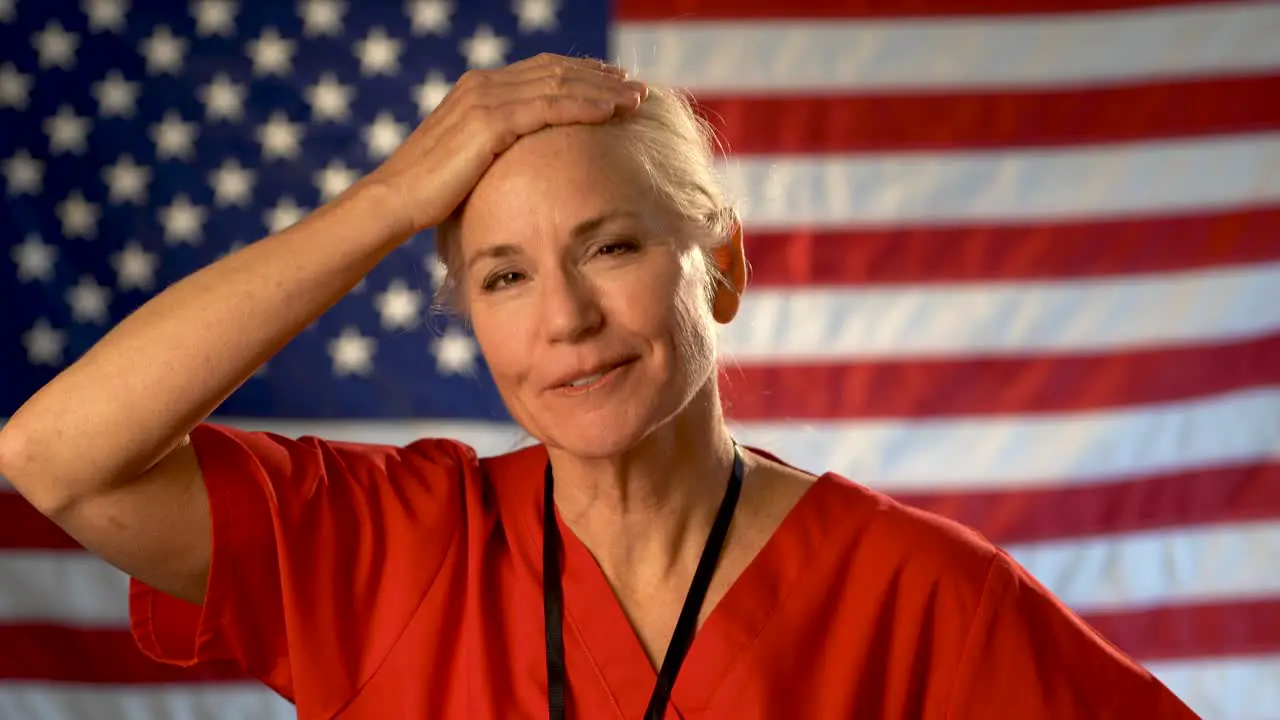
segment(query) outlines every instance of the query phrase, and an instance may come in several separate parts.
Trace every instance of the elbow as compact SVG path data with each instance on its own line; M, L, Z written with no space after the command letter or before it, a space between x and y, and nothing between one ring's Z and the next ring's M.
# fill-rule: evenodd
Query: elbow
M0 427L0 478L8 482L16 491L42 514L51 518L62 515L72 503L72 499L59 484L39 477L40 473L34 470L39 464L32 459L32 450L29 443L11 422Z

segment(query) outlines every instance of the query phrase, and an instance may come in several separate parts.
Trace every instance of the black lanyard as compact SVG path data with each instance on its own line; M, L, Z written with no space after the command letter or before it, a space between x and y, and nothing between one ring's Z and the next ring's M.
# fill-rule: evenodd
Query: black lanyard
M735 443L733 466L728 485L709 535L662 664L644 718L648 720L662 720L675 680L692 640L702 605L721 552L740 493L743 479L743 460ZM563 635L563 602L558 551L561 540L554 507L552 467L548 461L545 472L544 504L543 573L546 653L550 720L565 719L566 687Z

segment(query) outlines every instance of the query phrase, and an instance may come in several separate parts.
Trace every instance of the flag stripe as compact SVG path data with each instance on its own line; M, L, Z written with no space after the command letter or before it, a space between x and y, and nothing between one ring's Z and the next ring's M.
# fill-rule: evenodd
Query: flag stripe
M840 153L867 151L937 150L1113 142L1271 130L1280 126L1280 74L1074 90L1051 89L1014 92L971 91L936 94L877 94L776 97L698 95L700 110L712 120L726 149L736 155Z
M0 684L0 718L91 718L95 720L133 720L160 718L167 720L211 720L215 718L250 718L254 720L297 720L296 708L259 684L109 686L73 683L16 682Z
M1185 140L1047 148L1033 152L1008 150L972 152L742 156L722 161L729 197L740 202L747 227L768 231L804 226L814 230L896 226L902 227L1044 221L1099 220L1165 213L1188 213L1238 209L1280 202L1280 133L1264 133ZM1210 178L1204 174L1207 167L1217 168Z
M744 232L745 253L751 264L749 294L755 287L857 285L998 280L1064 279L1210 268L1221 265L1280 260L1280 205L1197 215L1154 216L1113 220L1010 225L866 229L811 231L800 228L758 233L749 228Z
M735 363L811 363L880 359L915 359L944 360L964 356L981 357L1157 348L1173 344L1227 342L1280 332L1280 304L1274 300L1280 283L1280 263L1272 262L1177 273L1109 277L1089 282L970 283L840 288L761 289L743 296L739 318L718 328L721 353Z
M617 0L614 7L617 19L627 21L673 19L683 21L712 19L767 20L794 18L891 18L981 16L1008 16L1091 11L1108 11L1197 4L1205 0L842 0L836 3L829 0L793 0L783 3L771 0Z
M1229 659L1217 659L1210 661L1157 661L1146 664L1149 669L1204 719L1245 720L1273 720L1280 717L1280 684L1274 681L1280 674L1280 654L1270 655L1247 655Z
M1126 612L1092 614L1085 618L1095 629L1126 652L1143 661L1165 659L1258 654L1278 651L1280 645L1280 598L1268 598L1263 600L1185 605Z
M227 665L211 663L193 667L181 667L158 663L143 654L126 628L81 628L62 625L32 623L17 625L0 625L0 646L7 651L0 655L0 676L8 682L27 680L105 684L127 684L219 682L245 682L244 674ZM57 653L49 653L47 648L59 648Z
M1051 84L1061 87L1264 72L1280 66L1280 43L1274 43L1275 29L1280 26L1280 5L1262 2L1226 2L1153 8L1119 13L1066 13L1054 16L971 17L903 20L782 20L763 22L675 20L652 22L630 21L614 26L610 54L626 67L637 68L649 82L689 88L699 94L795 96L826 92L927 91L1033 88ZM1194 38L1196 42L1181 42L1170 38Z

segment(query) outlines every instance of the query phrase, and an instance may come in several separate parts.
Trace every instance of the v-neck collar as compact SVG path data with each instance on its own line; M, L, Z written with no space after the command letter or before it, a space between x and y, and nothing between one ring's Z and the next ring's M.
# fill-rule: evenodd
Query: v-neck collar
M829 474L819 477L791 509L760 550L718 602L695 634L672 694L672 703L683 713L700 713L710 708L718 691L772 618L790 590L796 588L804 565L796 558L813 558L827 546L816 513L822 507L823 497L840 482ZM566 627L573 629L626 719L643 717L657 675L605 575L586 546L556 512L562 542ZM546 450L540 446L517 453L522 457L508 472L494 473L507 482L516 481L520 491L507 494L513 503L503 514L508 518L518 517L527 550L520 554L541 573L542 533L542 479L546 461ZM777 460L769 453L748 447L752 452Z

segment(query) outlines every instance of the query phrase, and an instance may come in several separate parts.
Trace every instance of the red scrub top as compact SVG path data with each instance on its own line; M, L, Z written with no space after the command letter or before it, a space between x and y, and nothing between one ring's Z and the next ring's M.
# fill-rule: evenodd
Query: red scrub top
M207 596L203 606L193 606L134 581L131 587L132 632L143 651L159 660L179 665L229 660L295 703L300 719L546 718L547 704L541 573L541 520L545 450L537 446L486 460L454 440L424 440L399 448L279 436L203 424L191 434L210 497L214 538ZM666 718L840 718L1020 718L1195 718L1165 687L1091 630L1004 554L972 531L900 504L832 473L818 479L698 630L677 681ZM562 522L569 717L641 719L656 675L591 554Z

